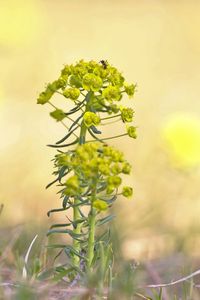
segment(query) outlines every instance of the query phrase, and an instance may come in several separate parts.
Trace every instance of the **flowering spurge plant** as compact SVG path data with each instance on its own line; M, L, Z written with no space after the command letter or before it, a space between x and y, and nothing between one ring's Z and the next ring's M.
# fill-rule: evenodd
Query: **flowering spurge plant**
M53 145L48 145L58 150L54 159L56 179L46 187L56 183L61 188L59 192L62 200L62 207L50 210L48 216L53 213L67 210L71 208L73 212L72 220L67 217L68 222L63 224L53 224L47 234L66 233L72 238L72 245L55 245L49 246L65 252L69 258L67 262L65 272L71 280L86 272L90 274L99 268L103 280L105 280L112 265L112 249L109 236L109 228L98 236L96 228L110 221L113 216L109 214L109 210L120 194L126 197L131 197L133 192L132 187L122 185L121 174L130 174L131 166L125 159L123 153L107 144L107 140L127 135L132 138L136 138L136 128L130 124L133 120L134 110L130 107L121 106L120 101L125 93L130 99L135 93L136 85L126 83L122 74L106 61L95 62L82 60L75 64L64 66L58 79L47 85L45 91L40 94L37 100L37 104L48 104L55 109L49 115L67 128L67 134ZM103 135L99 128L105 121L110 119L122 122L126 129L122 134L110 137ZM52 97L61 94L66 100L66 109L64 110L51 102ZM64 120L68 120L72 123L68 128ZM69 110L69 100L75 106Z

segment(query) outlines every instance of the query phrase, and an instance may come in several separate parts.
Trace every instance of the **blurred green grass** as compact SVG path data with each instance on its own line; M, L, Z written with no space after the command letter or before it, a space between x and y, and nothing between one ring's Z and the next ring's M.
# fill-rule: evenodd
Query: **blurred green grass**
M45 232L45 228L40 229L32 223L32 226L21 226L17 228L8 228L0 231L0 299L21 299L19 300L31 299L102 299L103 295L98 293L98 273L94 274L93 279L88 281L86 277L81 280L79 285L71 286L61 277L53 276L52 253L44 253L46 243ZM140 264L137 261L124 259L121 240L117 232L114 227L112 236L115 259L115 264L113 272L112 289L110 290L108 299L140 299L167 300L169 299L198 300L200 295L199 291L197 278L193 278L176 285L167 287L162 289L162 294L160 288L148 288L148 284L157 284L169 282L176 279L181 278L191 273L198 267L199 262L195 261L188 257L175 253L170 257L145 261ZM31 249L26 267L27 273L27 277L23 277L23 269L25 265L25 256L32 240L36 232L40 235L33 245ZM57 261L54 267L58 266L63 261ZM105 298L108 291L104 290Z

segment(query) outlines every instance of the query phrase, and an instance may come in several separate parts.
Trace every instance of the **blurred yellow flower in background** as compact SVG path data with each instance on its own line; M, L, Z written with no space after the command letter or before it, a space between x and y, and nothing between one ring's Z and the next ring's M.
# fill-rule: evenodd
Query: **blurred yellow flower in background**
M182 114L178 113L173 115L168 119L163 128L162 134L168 151L171 158L173 164L179 167L183 168L187 168L194 167L200 164L200 120L196 117L192 115L186 114Z
M1 109L3 101L3 90L1 86L0 87L0 109Z
M37 0L33 1L19 0L18 1L14 0L8 0L4 1L1 1L0 8L0 45L6 45L13 46L24 45L32 41L38 34L40 26L41 20L40 15L41 9L38 9L37 4Z

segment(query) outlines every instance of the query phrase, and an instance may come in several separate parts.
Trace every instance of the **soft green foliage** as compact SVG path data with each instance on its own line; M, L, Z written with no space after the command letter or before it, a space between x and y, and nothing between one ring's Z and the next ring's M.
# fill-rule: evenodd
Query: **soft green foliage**
M125 93L130 99L134 94L136 85L132 84L127 84L121 72L107 62L103 61L98 62L81 60L74 65L65 65L58 79L47 85L45 91L40 94L37 101L38 104L50 104L55 110L49 114L57 121L62 121L63 126L66 118L72 123L64 137L51 146L57 148L59 153L55 155L54 163L56 179L46 187L48 187L57 182L61 188L59 192L62 200L62 207L50 210L48 214L67 210L71 208L73 212L73 219L66 224L54 224L47 234L67 233L72 239L73 245L51 245L50 247L58 248L65 252L69 259L67 275L71 281L84 273L91 274L100 267L102 261L105 268L102 272L101 283L106 282L108 283L113 261L108 228L100 237L96 231L96 225L101 226L113 218L109 214L109 209L120 195L128 198L132 196L132 188L128 186L122 186L122 174L130 174L131 166L126 160L122 152L106 144L103 140L124 136L136 137L136 128L132 126L128 127L125 132L117 136L101 138L102 133L99 129L104 120L111 119L120 121L124 124L132 122L134 111L131 107L120 106L120 101ZM61 94L67 99L74 101L74 108L64 111L49 101L55 94ZM89 213L85 214L85 207L89 207ZM88 141L88 133L93 139ZM76 136L74 140L70 140L72 136ZM66 152L61 150L67 148ZM65 143L66 139L70 142Z

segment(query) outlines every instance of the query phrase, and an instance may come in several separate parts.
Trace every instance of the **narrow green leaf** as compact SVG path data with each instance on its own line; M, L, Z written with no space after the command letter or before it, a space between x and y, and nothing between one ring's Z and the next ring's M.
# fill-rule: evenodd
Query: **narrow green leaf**
M61 271L58 271L58 274L54 276L54 281L59 281L64 277L75 270L74 269L72 266L71 268L65 269Z
M63 209L66 209L66 207L68 203L69 197L67 196L65 196L62 203Z
M67 245L59 244L54 244L50 245L47 245L46 248L52 249L65 248L66 246Z
M47 189L52 185L58 181L60 182L63 177L67 175L70 171L69 169L66 173L66 171L67 167L63 166L60 170L59 172L55 172L52 174L59 174L57 178L47 185L46 188Z
M65 223L61 224L54 224L49 228L51 229L61 227L67 227L73 225L70 223Z
M42 272L38 274L37 279L42 281L48 279L53 276L55 270L54 268L50 268L50 269L43 271Z
M63 211L67 210L69 207L67 208L63 208L53 209L47 212L47 216L49 217L51 213Z
M64 250L67 255L70 253L68 251L72 252L74 254L80 258L84 260L87 260L85 259L87 258L82 255L71 246L69 245L67 245Z
M70 125L69 131L77 124L82 117L83 117L84 113L82 113L74 122L71 126Z
M107 216L97 221L97 226L100 226L108 222L109 222L115 218L115 216L114 215L111 215Z
M97 134L101 134L102 132L98 130L95 126L90 126L90 130L91 129L93 133Z
M53 148L61 148L70 146L75 144L80 140L78 138L76 139L72 142L67 144L61 145L51 145L53 144L46 145Z
M73 132L80 126L78 124L74 129L69 132L68 133L68 134L63 137L63 138L56 142L56 145L59 145L60 144L70 137Z
M65 229L61 230L53 229L51 231L51 229L47 232L47 236L52 235L50 234L61 233L65 233L69 234L72 238L76 238L75 239L84 236L82 235L87 235L82 233L81 234L77 234L73 232L73 231L69 229Z

